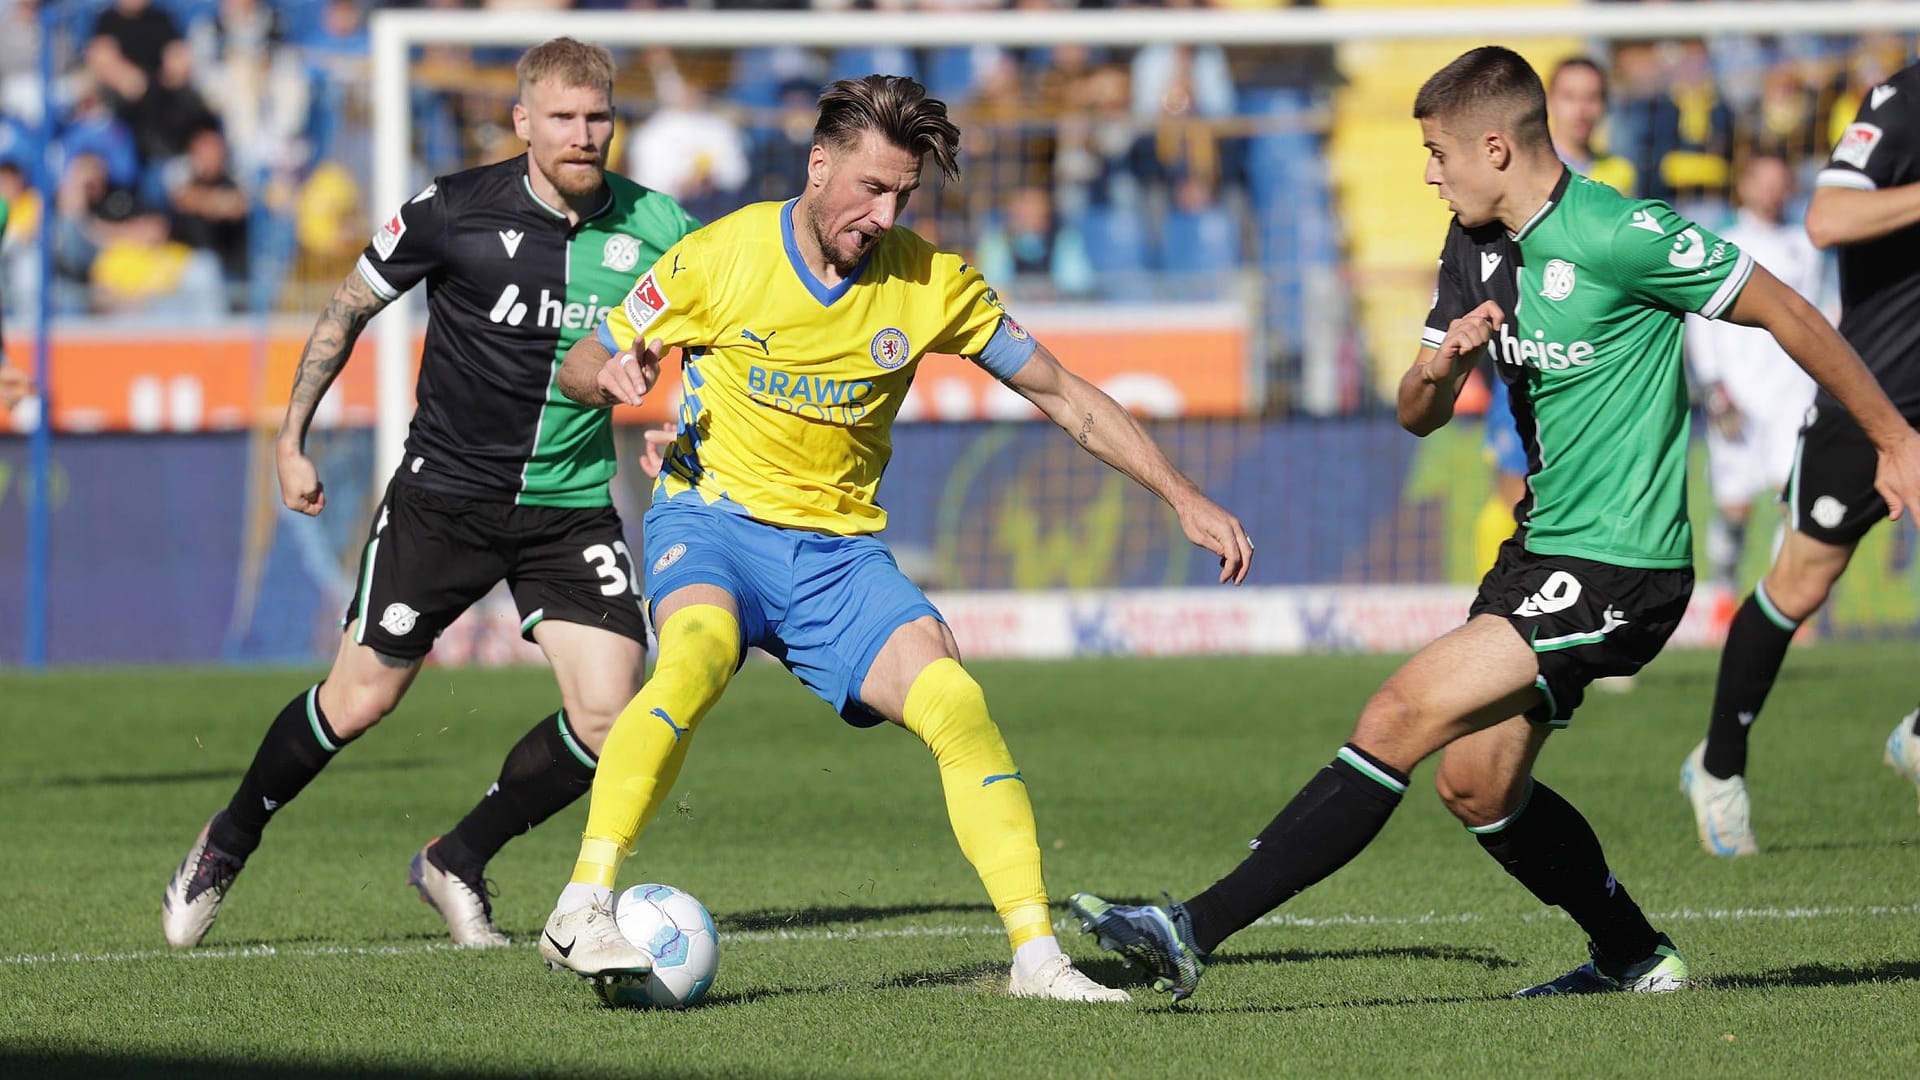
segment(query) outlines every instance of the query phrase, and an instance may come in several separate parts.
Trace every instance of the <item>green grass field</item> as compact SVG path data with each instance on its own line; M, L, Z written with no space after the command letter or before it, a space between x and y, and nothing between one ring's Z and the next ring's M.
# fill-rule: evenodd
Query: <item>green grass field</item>
M1621 878L1683 949L1703 985L1682 995L1519 1002L1504 995L1583 961L1583 937L1504 875L1437 803L1424 766L1401 812L1357 862L1226 946L1194 999L1176 1010L1073 931L1062 938L1091 974L1135 989L1135 1005L1101 1007L1015 1001L1004 996L1006 942L948 830L931 758L903 731L851 731L773 665L751 664L704 726L670 808L643 839L622 884L657 879L689 889L714 910L726 951L710 1002L683 1014L609 1011L574 977L547 973L530 946L570 866L585 804L508 847L494 863L497 917L517 946L484 954L455 951L404 883L407 858L485 790L508 744L555 703L544 671L427 671L400 712L350 750L274 823L203 950L172 956L158 934L161 886L206 816L224 802L270 717L312 673L168 671L0 675L0 1075L924 1076L1589 1075L1917 1075L1913 1019L1920 1010L1920 828L1913 792L1880 763L1881 743L1916 691L1912 644L1814 647L1795 654L1762 723L1751 778L1764 857L1731 863L1702 855L1676 781L1678 763L1703 730L1715 656L1665 656L1629 694L1597 694L1544 754L1540 772L1591 817ZM1249 838L1337 747L1390 658L979 664L983 684L1034 793L1051 890L1134 898L1197 891L1238 860Z

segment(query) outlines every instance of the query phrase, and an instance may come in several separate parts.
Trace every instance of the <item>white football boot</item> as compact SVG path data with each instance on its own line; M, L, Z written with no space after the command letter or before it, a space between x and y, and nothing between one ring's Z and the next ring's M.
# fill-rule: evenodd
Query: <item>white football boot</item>
M1126 990L1106 987L1096 982L1074 967L1069 957L1061 952L1042 962L1029 977L1023 979L1015 968L1010 974L1008 993L1014 997L1083 1002L1124 1002L1133 1000Z
M1700 843L1709 854L1726 857L1757 855L1759 851L1750 823L1750 802L1743 777L1716 778L1704 769L1703 757L1706 744L1703 740L1683 762L1680 777L1680 788L1692 803Z
M626 939L617 926L609 902L597 901L565 913L555 911L547 922L539 944L539 952L553 970L567 969L587 977L618 975L644 975L651 971L652 959Z
M445 920L453 944L469 948L494 948L510 946L510 939L493 923L485 882L481 881L478 888L437 865L430 855L437 838L414 855L409 866L408 882L417 892L421 901L435 910Z
M1915 736L1912 729L1916 714L1920 714L1920 708L1902 718L1887 740L1883 760L1903 778L1920 788L1920 737Z
M212 926L225 896L244 864L242 860L209 845L210 817L170 880L163 895L162 929L168 944L176 948L193 948L201 942Z

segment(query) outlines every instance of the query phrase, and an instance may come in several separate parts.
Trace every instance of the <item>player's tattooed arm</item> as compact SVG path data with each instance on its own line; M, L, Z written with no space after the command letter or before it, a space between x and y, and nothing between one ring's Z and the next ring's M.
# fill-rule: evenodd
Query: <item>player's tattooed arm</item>
M297 451L302 450L307 432L321 400L348 360L358 337L370 319L387 305L388 301L375 293L358 270L348 273L319 317L307 341L297 367L288 410L280 435L281 441Z
M1166 501L1175 510L1190 541L1221 556L1221 582L1239 583L1246 576L1254 546L1239 521L1207 496L1174 466L1135 417L1103 391L1067 369L1043 346L1038 346L1033 356L1005 384L1028 399L1095 457L1126 475Z
M322 512L325 505L324 489L315 464L305 453L305 439L320 401L349 358L358 337L368 321L387 304L356 270L347 275L322 313L305 346L296 371L289 405L276 448L276 466L284 503L289 509L311 516Z

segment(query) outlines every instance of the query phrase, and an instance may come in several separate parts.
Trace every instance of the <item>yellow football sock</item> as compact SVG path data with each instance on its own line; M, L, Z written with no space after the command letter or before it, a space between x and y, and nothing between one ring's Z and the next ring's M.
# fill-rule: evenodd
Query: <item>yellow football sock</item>
M645 825L662 805L681 768L696 725L722 694L737 665L742 647L737 617L714 605L691 605L672 614L659 629L659 658L653 675L616 719L600 753L581 850L571 881L611 888L619 867Z
M942 658L925 667L910 687L904 706L905 726L927 744L939 765L951 824L962 851L978 873L1016 949L1028 941L1052 935L1034 817L1025 784L988 712L981 688L955 659Z
M1515 533L1516 525L1513 504L1504 502L1496 490L1476 515L1473 525L1473 551L1478 574L1482 575L1493 566L1503 543Z

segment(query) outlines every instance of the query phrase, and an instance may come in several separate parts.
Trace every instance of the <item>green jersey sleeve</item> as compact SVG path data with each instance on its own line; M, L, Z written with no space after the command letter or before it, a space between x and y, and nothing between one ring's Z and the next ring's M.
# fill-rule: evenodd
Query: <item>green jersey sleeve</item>
M1740 248L1685 218L1661 201L1644 200L1631 203L1629 215L1616 224L1611 241L1611 255L1623 291L1646 305L1683 314L1698 314L1707 318L1721 318L1729 310L1748 279L1754 262Z

